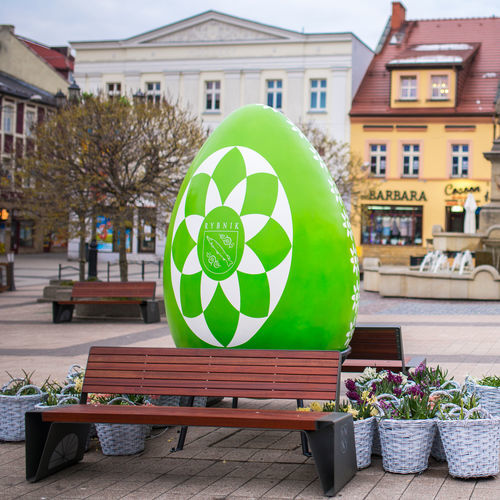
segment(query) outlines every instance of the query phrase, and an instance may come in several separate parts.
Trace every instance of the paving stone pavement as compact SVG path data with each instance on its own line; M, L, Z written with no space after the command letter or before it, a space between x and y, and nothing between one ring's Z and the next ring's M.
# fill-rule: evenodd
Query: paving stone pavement
M129 457L104 457L95 440L81 463L34 484L25 481L24 443L0 443L0 499L27 498L164 499L175 498L198 499L293 498L306 499L323 498L313 462L302 455L298 433L215 428L189 428L185 450L175 453L169 451L177 439L176 429L155 430L143 453ZM0 383L4 371L19 375L21 369L35 370L35 379L40 382L49 375L62 379L73 362L84 364L90 345L174 346L164 317L161 323L146 325L140 320L75 320L70 324L52 325L50 304L37 302L48 279L57 277L58 264L69 265L62 254L17 256L15 265L16 291L0 294ZM500 302L447 301L381 298L375 293L361 292L359 323L396 323L402 325L405 351L407 355L425 355L431 364L444 366L460 382L467 375L500 374ZM384 472L380 457L374 456L370 467L360 471L337 496L347 499L403 498L410 499L500 498L500 480L496 478L473 480L456 480L448 475L446 464L430 460L429 469L421 474L398 475ZM293 403L269 401L242 400L245 406L293 407ZM149 265L145 279L157 279L159 297L163 290L155 265ZM140 265L131 265L131 279L140 279ZM99 263L99 276L106 280L106 264ZM113 267L111 279L117 279L117 269ZM226 399L220 405L229 406L231 402ZM66 277L74 277L68 269Z

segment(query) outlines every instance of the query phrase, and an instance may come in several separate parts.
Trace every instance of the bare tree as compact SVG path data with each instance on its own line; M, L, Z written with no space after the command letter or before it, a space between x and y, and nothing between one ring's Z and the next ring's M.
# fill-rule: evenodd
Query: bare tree
M35 154L23 162L24 178L34 180L30 193L39 193L34 197L35 205L41 206L38 197L42 197L44 208L53 220L60 221L64 211L75 214L78 229L74 231L70 221L68 234L80 236L80 253L88 233L88 222L104 212L112 217L115 234L118 241L120 276L121 281L128 281L128 268L126 256L126 230L130 223L130 213L135 207L154 206L160 213L171 210L181 183L189 165L205 137L201 122L176 102L165 100L158 104L137 103L133 105L125 98L109 100L99 96L86 95L82 104L68 107L56 114L36 131Z

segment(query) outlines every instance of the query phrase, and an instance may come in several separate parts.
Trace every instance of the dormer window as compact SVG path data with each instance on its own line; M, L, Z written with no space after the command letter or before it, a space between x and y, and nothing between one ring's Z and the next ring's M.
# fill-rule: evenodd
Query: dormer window
M449 80L448 75L432 75L431 78L431 99L436 100L449 100Z
M417 96L417 80L416 76L401 76L400 81L400 100L416 100Z

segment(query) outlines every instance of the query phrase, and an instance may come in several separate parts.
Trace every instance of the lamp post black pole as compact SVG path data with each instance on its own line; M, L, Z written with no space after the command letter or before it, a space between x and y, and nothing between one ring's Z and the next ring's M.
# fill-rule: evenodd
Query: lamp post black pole
M88 255L88 279L97 278L97 264L98 250L96 240L93 238L89 246Z

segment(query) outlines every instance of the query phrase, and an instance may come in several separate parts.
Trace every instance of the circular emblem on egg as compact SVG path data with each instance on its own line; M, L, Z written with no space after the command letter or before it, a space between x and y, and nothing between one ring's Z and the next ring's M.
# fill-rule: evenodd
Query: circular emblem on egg
M248 147L232 146L217 150L204 160L191 178L181 198L173 225L173 232L170 256L170 277L176 303L188 327L198 338L211 345L221 347L234 347L244 344L256 334L272 313L281 298L289 276L293 243L292 217L287 195L273 167L263 156Z

